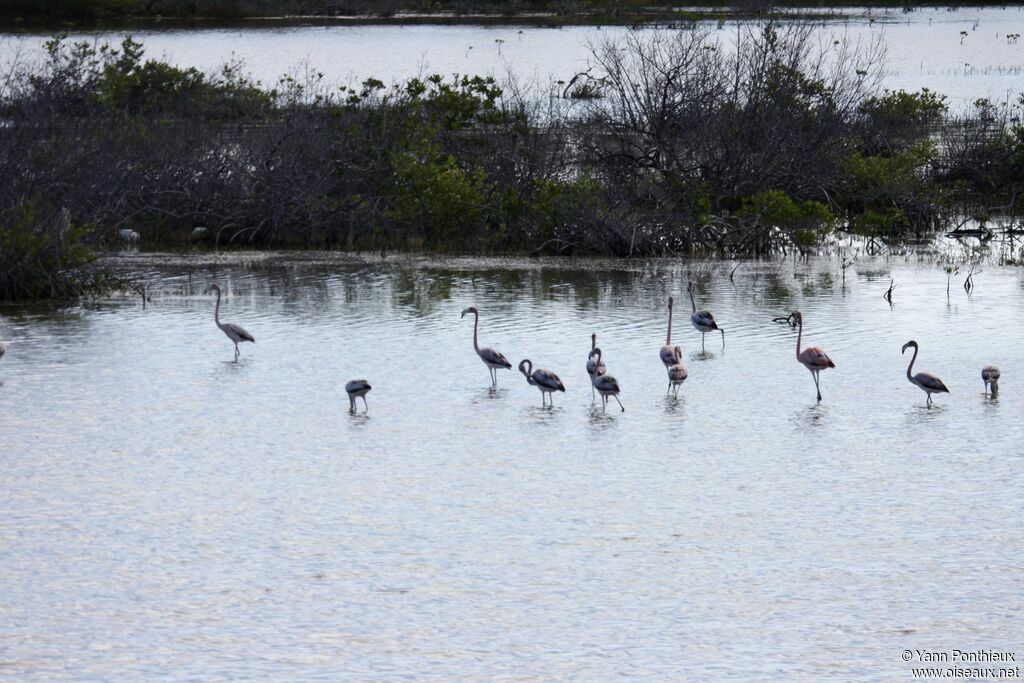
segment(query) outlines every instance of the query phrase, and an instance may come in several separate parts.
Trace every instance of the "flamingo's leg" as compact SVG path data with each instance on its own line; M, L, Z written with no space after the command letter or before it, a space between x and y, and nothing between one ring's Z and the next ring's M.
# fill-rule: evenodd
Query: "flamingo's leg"
M368 411L368 406L365 395L363 395L364 407L365 410Z
M820 371L812 371L812 375L814 379L816 387L817 393L817 399L819 402L823 399L820 392L819 375Z

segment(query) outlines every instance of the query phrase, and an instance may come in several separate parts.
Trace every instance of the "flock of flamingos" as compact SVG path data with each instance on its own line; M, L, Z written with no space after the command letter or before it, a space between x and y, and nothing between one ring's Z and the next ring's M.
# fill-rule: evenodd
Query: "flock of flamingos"
M607 373L601 349L596 346L596 334L591 334L592 347L587 359L586 370L591 379L593 398L594 392L602 398L602 411L606 411L609 398L614 398L624 413L624 407L618 397L620 390L617 380ZM688 372L682 361L682 349L671 344L672 327L673 297L668 297L668 327L665 343L660 350L660 358L666 369L668 378L667 392L677 397L679 386L688 378ZM802 313L796 310L789 318L794 326L799 326L795 358L811 372L816 387L817 401L821 402L820 372L837 366L821 347L802 348ZM542 396L542 405L553 404L553 393L566 391L564 384L554 372L541 368L534 369L531 359L523 359L518 366L519 371L525 376L527 383L538 388ZM513 368L511 362L499 351L491 347L480 347L478 341L479 311L473 306L462 311L461 318L472 313L474 317L473 344L475 352L488 368L492 388L497 387L497 370ZM919 349L918 343L912 340L903 345L902 352L912 347L914 352L906 372L907 380L927 393L927 405L933 404L932 394L950 393L941 378L926 372L912 373ZM216 291L215 323L234 344L236 362L240 354L238 343L255 341L254 337L238 324L220 322L221 287L214 283L207 292ZM725 332L717 324L711 311L697 309L693 292L695 286L690 281L688 288L692 309L690 320L693 327L702 334L702 349L704 344L704 337L708 332L719 331L725 344ZM350 403L350 412L356 412L356 398L361 398L367 411L366 395L373 387L364 379L348 381L345 387ZM984 366L981 374L987 392L997 396L1000 371L996 366ZM4 349L0 345L0 356Z

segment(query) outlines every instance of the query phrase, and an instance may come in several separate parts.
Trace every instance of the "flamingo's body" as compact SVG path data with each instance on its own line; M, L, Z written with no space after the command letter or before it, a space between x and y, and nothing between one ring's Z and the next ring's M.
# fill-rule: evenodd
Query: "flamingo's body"
M596 342L596 333L592 333L592 348L586 364L586 370L592 381L592 401L594 389L593 381L596 377L604 375L607 371L604 363L600 358L600 353L595 358Z
M801 351L802 329L802 314L798 311L793 312L793 320L798 324L799 328L796 350L796 358L801 363L811 372L816 386L817 394L817 400L820 402L822 398L820 391L819 375L822 370L835 367L834 363L828 355L819 347L809 347Z
M503 354L493 348L487 347L481 348L478 344L478 339L477 335L479 316L478 310L474 307L469 307L462 311L461 317L463 317L468 313L474 314L474 322L473 343L475 351L488 368L492 382L492 387L496 387L497 381L497 376L496 371L499 369L511 369L512 365Z
M1000 371L998 367L990 365L984 367L982 370L981 375L985 385L986 392L990 391L992 396L995 397L998 393L998 383L1000 376ZM0 351L0 355L2 355L2 351Z
M688 285L688 291L691 299L692 311L690 320L694 328L702 333L702 351L704 348L704 340L706 333L717 330L721 332L723 347L724 349L724 330L718 327L713 315L709 310L697 310L693 292L694 286L691 281Z
M525 359L519 363L518 369L525 375L528 384L538 387L542 395L542 405L546 404L546 397L552 398L552 407L553 405L553 398L552 394L557 391L565 392L564 384L556 374L546 369L541 369L533 370L533 364L529 359Z
M673 350L673 357L675 362L667 368L668 378L669 382L668 386L667 393L672 392L674 397L678 395L678 387L688 378L688 371L682 361L682 352L680 347L676 346Z
M6 352L6 345L4 342L0 342L0 358L2 358Z
M354 413L356 410L356 398L362 397L364 402L364 409L368 411L368 406L366 402L366 395L372 388L370 384L364 379L358 379L347 382L345 386L350 402L350 412Z
M930 373L923 372L912 374L912 369L917 357L919 349L917 342L912 340L903 345L901 353L905 353L906 349L911 347L915 350L906 372L908 381L922 389L927 394L927 405L933 404L932 393L949 393L949 391L940 378Z
M668 326L665 345L660 348L660 359L667 369L676 363L675 351L671 345L672 317L673 305L674 301L672 297L668 298Z
M254 337L242 327L233 323L221 323L219 316L219 311L221 300L221 289L218 284L213 284L208 291L212 290L216 292L217 296L215 311L215 323L234 344L235 348L235 360L237 361L240 354L238 344L242 342L256 343Z
M620 390L619 384L615 378L602 372L599 374L591 374L592 388L596 390L602 397L603 401L603 412L606 411L607 401L609 396L613 397L619 404L624 413L624 407L618 397ZM595 348L590 355L594 359L599 367L603 369L604 365L601 361L601 348Z

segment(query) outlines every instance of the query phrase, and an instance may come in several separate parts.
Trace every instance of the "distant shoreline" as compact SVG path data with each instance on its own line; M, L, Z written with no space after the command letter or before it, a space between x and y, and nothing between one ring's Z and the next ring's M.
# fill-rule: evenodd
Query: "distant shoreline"
M93 28L104 29L163 26L181 28L244 24L250 27L304 25L477 25L551 27L602 25L667 25L710 20L748 19L766 17L815 20L844 18L878 10L896 10L908 14L916 9L1002 7L1007 5L992 2L962 3L923 2L910 5L898 2L791 2L784 5L749 1L735 4L711 1L690 8L656 0L643 6L623 9L624 2L592 2L593 9L566 11L557 9L559 2L537 3L551 8L531 11L511 10L503 4L491 3L488 9L468 3L457 4L468 9L441 9L426 11L399 9L392 11L352 11L358 3L334 3L329 0L316 1L284 0L275 4L276 11L258 11L243 6L236 11L159 11L162 5L156 2L152 11L134 11L127 2L117 6L129 11L111 11L104 8L110 0L90 0L94 10L80 9L91 4L89 0L79 3L79 11L31 11L32 6L47 5L46 0L16 0L0 8L0 31L33 31ZM396 6L409 7L415 2L395 2ZM332 11L336 7L344 7L348 12Z

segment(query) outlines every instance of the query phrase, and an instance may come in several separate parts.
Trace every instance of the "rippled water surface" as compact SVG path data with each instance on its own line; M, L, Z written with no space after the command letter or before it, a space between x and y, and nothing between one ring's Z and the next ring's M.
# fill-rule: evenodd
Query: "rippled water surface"
M0 373L0 679L25 679L582 680L905 680L904 649L988 648L1023 653L1024 527L1022 448L1024 279L1019 268L985 267L970 298L937 267L905 259L858 261L843 287L835 259L746 263L729 279L734 263L353 260L297 254L196 259L134 256L119 259L149 279L152 302L127 297L59 311L0 308L0 337L11 340ZM481 309L481 342L559 373L568 388L549 409L518 372L501 372L496 393L471 347L472 321L458 316L470 304ZM824 347L838 366L822 374L823 403L816 404L811 375L795 361L796 331L771 319L800 307L807 342ZM619 379L626 411L595 409L583 366L595 331L610 372ZM690 374L676 401L668 399L658 350L665 341L667 295L678 301L673 343L681 344ZM938 373L952 390L928 409L924 394L906 381L901 345L912 337L921 343L920 369ZM234 363L231 344L213 324L213 301L203 290L215 280L225 286L224 319L244 325L257 338ZM692 276L700 299L727 330L725 344L709 334L705 354L689 322L685 283ZM343 384L354 376L370 379L369 412L349 416ZM998 363L1004 377L998 401L984 397L980 368ZM881 298L892 277L897 284L892 308Z
M588 45L631 30L627 27L568 27L556 29L524 26L364 25L301 25L275 26L272 22L256 21L234 27L166 28L158 24L138 28L130 32L145 44L149 54L182 65L217 71L226 60L242 59L253 76L272 86L286 72L303 73L306 66L323 73L328 82L360 82L369 76L391 82L426 73L492 73L502 77L510 70L522 79L568 79L587 67ZM1024 76L1024 40L1009 41L1007 34L1024 34L1024 7L1010 5L1001 7L921 8L906 13L899 9L845 9L845 16L821 22L821 41L882 41L887 48L886 88L916 90L925 87L947 95L956 110L984 96L1000 103L1018 97ZM47 31L29 34L0 34L0 68L16 61L38 60ZM125 31L73 32L71 38L119 41ZM731 43L737 22L706 22L702 25L720 28L722 42Z

